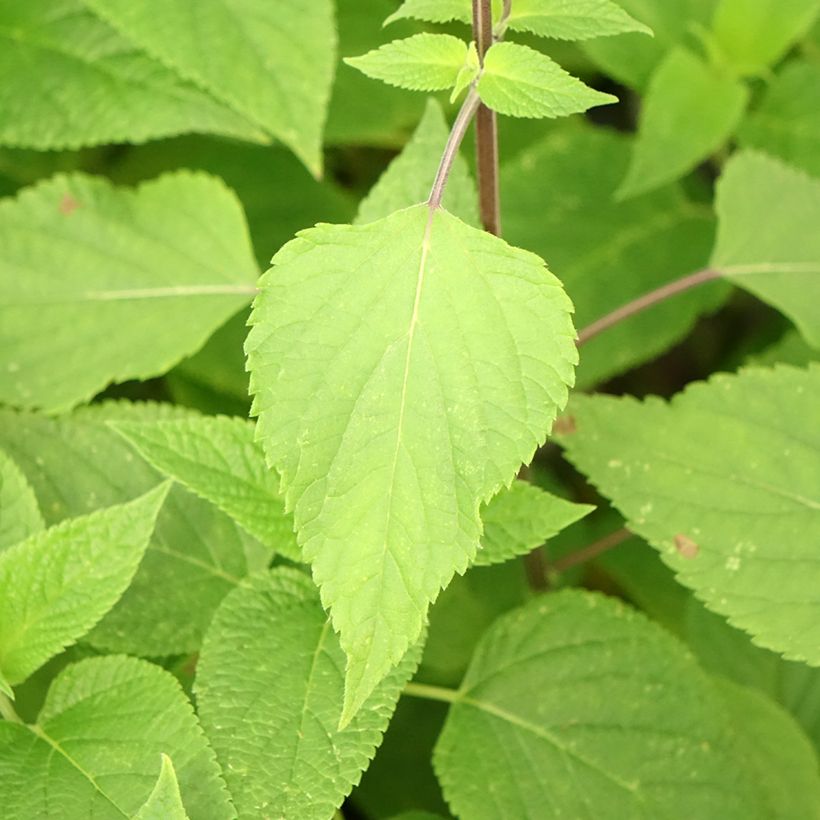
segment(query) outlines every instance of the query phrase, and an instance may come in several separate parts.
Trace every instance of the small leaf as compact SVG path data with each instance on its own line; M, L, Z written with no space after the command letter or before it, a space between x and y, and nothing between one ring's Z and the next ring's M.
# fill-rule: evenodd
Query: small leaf
M175 760L181 797L190 820L233 820L237 816L231 805L214 756L205 739L191 705L173 675L145 661L118 656L86 659L68 667L54 679L35 726L0 721L0 799L4 820L29 820L54 817L99 820L134 816L143 806L157 783L163 754ZM162 820L176 820L172 815L164 814Z
M617 102L617 97L594 90L572 76L546 56L528 47L507 42L493 44L485 56L484 67L477 87L482 100L490 108L500 113L518 117L535 118L545 117L554 118L582 112L594 106Z
M222 0L199 0L194 11L188 0L83 0L94 11L133 42L263 128L290 148L316 176L322 169L321 136L334 73L336 41L332 0L244 0L239 4Z
M769 85L760 103L741 125L737 135L740 142L744 147L755 148L777 156L786 161L802 168L815 176L820 176L820 152L816 149L820 141L820 65L808 61L796 60L788 63Z
M61 411L90 398L113 381L143 379L163 373L185 356L195 352L215 329L250 300L258 272L248 238L244 215L236 197L216 178L181 171L144 184L135 190L115 188L103 179L83 175L59 176L23 190L16 199L0 200L0 401L23 407Z
M629 170L617 193L618 198L624 199L653 189L679 178L724 145L741 120L748 100L748 90L741 82L729 76L723 76L689 51L679 48L671 52L653 75L648 88L639 124L637 140Z
M467 55L464 63L457 76L450 98L450 103L454 103L463 91L475 81L479 74L481 68L478 54L475 42L469 44Z
M793 43L808 32L820 9L819 0L720 0L715 12L712 28L716 43L722 54L738 72L749 75L760 74L768 67L782 58Z
M179 787L172 761L166 754L162 754L162 765L159 777L153 791L146 802L134 817L134 820L190 820L183 805Z
M404 0L399 9L388 17L384 22L385 26L401 19L412 18L428 22L439 23L444 23L456 20L468 23L471 19L470 5L469 0Z
M344 723L352 717L377 684L419 638L429 604L456 572L463 572L476 554L481 532L479 505L509 483L545 437L567 394L577 356L568 299L540 259L466 225L443 210L420 205L364 226L320 226L305 232L278 253L255 302L247 348L258 434L271 464L280 472L288 510L292 508L299 541L348 658Z
M820 230L820 181L765 155L745 150L733 156L726 166L717 186L716 207L719 219L719 230L711 265L734 283L774 306L790 318L811 345L820 348Z
M23 3L6 0L0 6L0 75L4 77L3 95L0 99L0 144L37 149L67 149L121 142L138 142L190 132L206 132L254 140L264 139L264 131L213 98L196 85L155 60L85 8L82 0L27 0ZM47 85L48 94L39 92Z
M292 518L285 515L283 503L278 492L278 476L266 466L262 447L254 441L254 425L244 420L224 417L198 417L149 423L111 421L111 426L133 444L144 458L156 468L212 503L236 521L249 533L281 555L296 561L300 561L300 554L293 532Z
M385 217L398 210L423 202L428 198L434 181L440 158L448 138L449 130L439 103L430 98L423 117L412 137L401 152L391 163L361 203L355 222L359 224L372 222ZM476 189L465 160L459 155L454 164L444 194L443 205L453 214L474 227L479 227L478 205Z
M651 29L633 17L612 0L514 0L508 26L513 30L525 31L541 36L564 40L578 41L630 32L637 32L652 35Z
M515 481L510 489L499 492L483 509L481 514L484 530L479 551L473 563L474 566L486 566L504 562L514 557L527 554L541 545L564 529L596 509L589 505L571 503L524 481Z
M577 397L572 409L578 431L562 440L569 458L623 512L629 529L651 542L684 585L692 589L707 606L753 636L755 643L783 654L787 658L820 665L820 570L816 546L820 533L820 468L817 456L820 434L814 413L820 394L820 367L799 370L783 366L773 370L749 369L736 376L718 375L707 382L693 384L668 404L652 397L644 402L607 396ZM749 443L764 438L768 446L749 452ZM680 550L676 544L692 542L698 549Z
M0 450L0 552L40 531L44 528L44 523L33 491L20 470L10 457Z
M765 820L755 782L737 761L722 698L688 652L662 628L613 599L573 590L541 597L497 620L483 637L451 708L434 753L434 766L454 816L493 820L511 817L593 817L602 820L672 817Z
M207 636L198 665L196 683L197 701L205 730L219 757L240 815L247 818L267 816L297 820L325 820L338 808L372 758L390 719L403 687L416 668L421 648L415 646L367 700L364 707L345 729L338 728L344 700L344 654L318 599L316 588L307 576L294 570L282 568L253 578L226 598L216 615Z
M0 668L11 685L19 684L49 659L82 636L114 605L130 582L145 551L159 509L168 490L165 484L132 502L73 519L36 535L0 554Z
M454 86L468 58L468 47L464 41L451 35L423 33L389 43L360 57L344 59L346 63L372 78L381 80L392 85L413 90L433 91L450 89Z

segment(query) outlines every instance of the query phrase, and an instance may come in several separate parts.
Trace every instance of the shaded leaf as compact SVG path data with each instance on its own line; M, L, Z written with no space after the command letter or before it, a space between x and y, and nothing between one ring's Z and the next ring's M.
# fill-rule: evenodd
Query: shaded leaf
M70 520L31 537L0 554L0 666L7 681L13 685L21 682L58 652L84 635L118 600L132 579L150 538L158 511L167 492L167 486L161 486L135 501Z
M204 175L181 172L145 184L134 190L115 188L102 179L80 175L60 176L22 191L16 199L0 201L0 400L19 406L61 410L88 399L111 382L157 376L200 347L211 333L252 297L257 272L241 207L222 182Z
M515 0L509 20L509 29L531 32L536 35L558 39L576 41L631 32L652 33L650 28L634 18L619 5L611 0Z
M228 596L217 613L206 638L198 665L196 683L197 701L205 730L221 761L240 816L246 817L273 816L298 820L330 817L358 780L375 752L403 687L418 663L419 647L414 648L375 691L345 730L338 729L344 698L344 654L319 601L315 587L304 573L282 568L254 578Z
M278 253L255 302L247 348L258 434L271 464L280 472L288 508L293 510L298 537L348 658L344 722L348 721L380 680L418 638L429 604L457 571L462 573L476 552L480 535L479 505L508 482L544 439L572 381L576 354L567 298L540 259L468 226L446 212L421 205L364 226L317 226Z
M0 450L0 551L5 549L44 529L44 523L34 493L20 470L10 457Z

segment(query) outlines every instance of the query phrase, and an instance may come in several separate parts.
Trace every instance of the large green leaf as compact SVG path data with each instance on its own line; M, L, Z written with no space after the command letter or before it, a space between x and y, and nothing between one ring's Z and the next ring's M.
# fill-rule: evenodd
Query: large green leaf
M349 720L380 680L419 637L429 604L457 571L462 573L475 555L481 532L479 506L507 483L548 434L557 410L564 404L577 357L568 299L540 259L461 222L445 211L419 205L364 226L317 226L280 250L255 302L247 348L258 434L271 464L280 472L288 508L293 510L298 537L348 658L345 721Z
M742 145L766 151L800 167L816 176L820 176L820 152L816 149L820 141L820 65L807 61L792 61L772 80L760 104L743 122L738 132L738 138Z
M299 550L294 537L292 519L286 515L278 491L279 477L267 467L262 447L254 440L254 425L242 419L196 417L187 419L160 421L148 424L136 422L113 422L113 427L130 441L149 463L213 504L235 520L249 533L278 553L294 560L300 560Z
M343 731L338 726L344 699L344 654L319 601L316 588L305 574L289 569L279 569L270 574L255 577L227 597L217 613L207 635L199 661L196 682L197 701L205 730L218 755L240 816L251 818L265 815L298 820L325 820L338 808L372 758L403 687L418 663L419 647L413 648L386 680L376 689L359 713Z
M287 145L316 175L322 171L321 136L334 73L336 41L332 0L278 0L274 5L266 0L200 0L194 7L186 0L84 0L86 4L131 40L164 63L199 84Z
M589 505L572 503L524 481L515 481L511 487L498 493L483 509L481 515L484 531L481 541L481 547L473 563L477 566L487 566L506 561L514 557L527 554L543 544L562 530L584 517L595 508Z
M133 820L190 820L183 805L178 782L172 761L167 755L163 754L161 770L156 785L146 801L135 816Z
M686 49L679 48L672 51L661 64L651 78L644 102L631 164L617 195L623 198L651 190L682 176L724 145L740 122L748 100L748 91L743 83L730 76L723 75Z
M588 41L583 44L584 51L608 74L626 85L639 90L645 89L651 75L671 49L691 38L693 32L705 30L709 27L717 0L618 0L618 4L639 21L651 28L655 36L651 39L640 33L627 33L612 37Z
M151 793L160 774L163 753L174 760L184 806L191 820L231 820L237 816L229 801L214 755L207 743L192 708L176 680L169 673L145 661L117 656L80 661L64 670L52 684L35 726L0 721L0 797L4 820L33 820L37 818L87 818L91 820L121 820L137 813Z
M253 139L265 137L261 130L149 56L87 10L81 0L0 0L0 74L5 78L0 93L0 144L41 149L59 149L118 142L143 142L150 139L189 132L210 132Z
M820 0L719 0L713 23L713 34L721 54L739 73L750 74L762 73L769 66L785 55L791 45L809 30L820 9Z
M820 534L820 460L820 432L814 416L820 393L820 366L803 371L783 366L774 370L749 369L736 376L718 375L707 382L694 384L668 404L653 398L641 403L629 398L579 397L572 408L577 430L562 437L570 459L625 515L629 528L659 549L664 560L706 605L752 635L757 643L793 659L820 665L820 600L815 593L820 585L820 563L815 545Z
M592 89L568 73L548 57L529 47L507 42L501 42L493 45L486 53L482 72L478 84L478 89L482 102L497 112L517 117L536 118L546 117L555 118L585 111L594 106L617 102L617 97Z
M110 382L149 377L163 373L183 357L198 350L212 332L252 297L257 272L241 207L221 182L205 175L182 172L147 183L135 190L114 188L104 180L81 175L61 176L24 190L16 199L0 201L0 400L19 406L61 410L91 397Z
M132 579L150 538L159 508L167 492L167 486L161 486L133 502L99 511L88 516L72 519L31 537L0 554L0 669L6 681L13 685L21 682L50 658L85 634L118 600Z
M12 459L0 449L0 551L1 551L44 529L44 523L34 494L25 477Z
M672 185L618 204L612 197L627 167L631 142L611 130L573 127L569 122L501 168L501 181L504 203L504 229L509 241L542 255L563 282L576 307L576 325L581 329L627 302L706 265L713 243L713 219L709 210L688 200L680 188ZM586 387L650 360L683 337L691 328L698 315L716 307L730 290L723 284L715 283L677 297L627 320L584 345L578 375L579 386Z
M755 784L737 761L723 702L691 655L664 630L612 598L569 590L542 597L498 620L483 637L455 699L435 751L434 764L454 815L479 820L514 817L544 820L563 817L626 820L642 818L719 818L725 820L766 818Z
M450 89L454 86L460 71L466 62L468 54L467 42L451 35L423 33L401 40L396 40L359 57L347 58L345 62L368 76L402 88L430 91Z
M429 99L422 119L412 137L360 204L355 222L366 223L388 216L394 211L425 201L429 196L441 156L448 138L449 130L439 103L433 99ZM471 225L479 226L477 196L474 183L470 177L466 162L460 155L456 160L450 174L442 203L449 211Z
M763 154L747 151L735 155L727 165L718 184L716 204L719 220L719 231L711 265L732 281L780 310L791 319L811 345L820 348L820 230L820 181Z
M116 606L88 636L95 645L111 650L149 656L177 654L197 650L205 630L218 604L247 574L266 567L271 553L220 511L178 486L173 486L160 512L152 538L135 578ZM107 422L111 420L149 422L164 419L187 417L191 413L166 405L111 403L78 411L54 420L37 414L0 411L0 445L14 457L34 489L48 525L131 499L156 486L163 479Z

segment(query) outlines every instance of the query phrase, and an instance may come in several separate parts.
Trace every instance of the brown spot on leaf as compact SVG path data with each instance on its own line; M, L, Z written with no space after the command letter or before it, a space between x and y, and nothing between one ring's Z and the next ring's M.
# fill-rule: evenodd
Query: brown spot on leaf
M683 534L677 534L674 538L674 544L677 551L684 559L693 559L698 555L700 547L697 543Z
M69 194L65 194L61 200L59 205L59 209L61 213L67 216L71 214L80 207L80 203L75 198Z
M553 433L559 435L569 435L575 433L577 430L577 426L575 417L571 415L566 415L558 418L554 424Z

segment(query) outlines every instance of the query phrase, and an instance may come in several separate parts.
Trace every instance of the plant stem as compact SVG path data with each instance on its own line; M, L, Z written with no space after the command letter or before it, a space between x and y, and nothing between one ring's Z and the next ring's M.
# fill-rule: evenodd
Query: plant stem
M674 296L709 282L719 279L722 275L719 271L708 268L696 272L658 288L620 307L581 330L578 336L577 345L582 346L600 334L625 320Z
M476 116L476 147L480 213L482 225L486 231L497 236L501 236L500 201L498 182L499 172L497 125L496 113L480 103ZM492 10L491 0L473 0L473 32L480 63L483 68L484 56L493 43ZM507 3L505 7L505 13L512 4Z
M567 555L553 563L548 565L547 572L555 574L560 573L580 564L587 562L622 543L633 535L627 528L622 528L605 536L582 549Z
M22 724L22 720L15 710L11 700L4 694L0 693L0 716L7 721Z
M404 687L403 694L414 697L448 703L453 703L459 700L459 694L457 690L447 688L433 685L411 682Z

